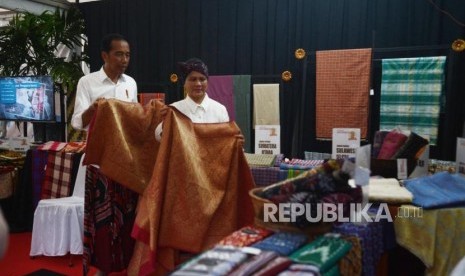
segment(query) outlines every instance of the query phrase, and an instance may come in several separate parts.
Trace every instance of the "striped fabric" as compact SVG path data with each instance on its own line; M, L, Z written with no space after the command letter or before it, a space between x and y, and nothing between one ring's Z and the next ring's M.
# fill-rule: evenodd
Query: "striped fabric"
M316 139L332 139L332 128L361 128L360 134L362 139L366 139L367 135L369 108L369 97L371 66L371 57L372 49L351 49L347 50L316 51Z
M61 151L67 144L66 142L50 141L47 142L37 147L37 149L41 150L56 151Z
M57 198L70 196L72 191L71 182L72 158L72 153L61 152L57 152L49 151L47 165L43 182L42 186L41 199Z
M397 59L383 59L382 64L381 99L380 102L380 129L392 129L396 127L410 130L422 136L428 136L431 145L436 145L438 133L438 122L440 111L440 105L442 93L444 85L444 71L446 56L439 56L437 57L403 58Z

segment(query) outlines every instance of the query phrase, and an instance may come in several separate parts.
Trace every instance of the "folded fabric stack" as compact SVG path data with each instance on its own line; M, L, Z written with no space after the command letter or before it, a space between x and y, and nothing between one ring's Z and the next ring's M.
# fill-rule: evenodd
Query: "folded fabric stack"
M440 172L433 175L406 180L404 183L405 187L413 194L413 204L427 209L431 209L449 207L465 206L465 179L458 174L453 174L446 172Z
M357 239L353 236L331 235L318 236L315 240L309 242L308 237L302 234L287 232L273 232L257 226L247 226L232 233L209 250L204 252L183 264L170 275L230 275L234 276L245 275L339 275L348 272L343 264L346 257L352 247L352 243L346 238ZM361 252L357 252L351 258L351 262L361 263ZM356 250L361 251L360 246Z
M425 139L414 132L403 132L398 130L394 130L390 131L380 130L375 133L372 150L372 157L378 159L395 159L402 158L413 159L417 159L422 152L424 148L429 142Z
M244 153L245 156L248 164L252 167L270 167L274 166L276 158L276 155L266 154L258 154Z
M291 160L283 162L280 163L280 168L283 169L305 170L309 170L317 167L324 163L324 159L318 160L309 160L295 159L291 159Z
M321 236L316 239L293 253L289 257L295 262L310 265L316 266L319 272L325 274L333 270L334 267L338 265L339 260L341 259L348 253L352 246L350 242L340 238L324 236Z

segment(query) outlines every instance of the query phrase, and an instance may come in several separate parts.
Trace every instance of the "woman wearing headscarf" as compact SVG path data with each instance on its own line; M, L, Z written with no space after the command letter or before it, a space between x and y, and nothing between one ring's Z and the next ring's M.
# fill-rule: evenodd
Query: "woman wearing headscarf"
M177 64L184 80L184 89L186 96L184 99L173 103L170 106L174 107L189 118L195 123L220 123L229 122L229 116L226 107L220 103L210 98L206 92L208 85L208 67L203 61L197 58L192 58L184 62L180 62ZM156 139L160 142L162 131L162 122L155 131ZM166 115L168 106L161 111L162 116Z

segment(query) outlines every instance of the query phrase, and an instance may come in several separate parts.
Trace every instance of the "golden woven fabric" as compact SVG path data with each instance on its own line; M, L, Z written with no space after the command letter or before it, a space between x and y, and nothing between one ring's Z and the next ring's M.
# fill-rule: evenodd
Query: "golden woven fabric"
M170 109L164 121L163 134L151 181L140 199L133 235L137 240L135 251L128 269L128 275L160 275L175 268L177 252L182 251L197 253L208 248L236 230L253 223L253 208L248 192L254 185L252 175L245 158L241 143L236 135L241 132L235 122L211 124L194 124L185 116L175 109Z
M394 221L397 242L402 246L406 248L420 259L421 259L426 266L426 275L449 275L454 267L462 258L465 254L465 208L449 208L425 210L422 211L417 207L409 205L402 205L399 209L397 217ZM418 214L422 214L420 218Z
M112 99L100 101L97 111L90 124L86 150L85 164L98 164L102 173L111 179L141 194L149 182L151 178L159 144L155 138L155 129L160 121L159 110L165 105L160 102L155 100L150 101L147 105L143 106L138 103L130 103Z

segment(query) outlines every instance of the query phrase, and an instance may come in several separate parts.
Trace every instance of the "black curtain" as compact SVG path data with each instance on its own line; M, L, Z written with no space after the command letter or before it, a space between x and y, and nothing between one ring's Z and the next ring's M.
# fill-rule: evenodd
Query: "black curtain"
M463 103L464 85L459 76L465 76L464 52L457 53L450 50L451 42L460 37L464 38L465 1L449 0L239 0L174 0L170 1L154 0L104 0L78 4L85 17L92 71L98 70L101 65L99 43L102 36L110 32L119 32L127 37L131 45L131 62L128 73L137 80L140 92L166 92L168 104L182 97L181 84L169 82L170 73L175 73L175 63L191 57L200 57L206 62L212 75L239 74L252 75L252 83L281 82L281 92L282 152L289 157L303 157L304 151L331 151L330 143L315 140L315 51L337 49L374 48L373 78L372 82L375 95L370 98L371 107L370 134L368 142L379 125L379 95L380 69L378 60L390 57L410 57L432 55L448 55L446 95L448 100L441 116L440 138L439 145L432 150L431 158L455 160L455 139L462 134L463 114L457 100ZM279 77L284 70L292 71L293 79L289 82L282 82ZM304 48L308 55L302 60L295 59L294 52L296 48Z

